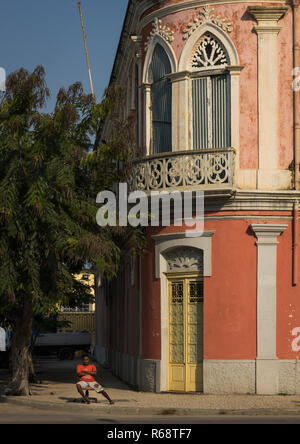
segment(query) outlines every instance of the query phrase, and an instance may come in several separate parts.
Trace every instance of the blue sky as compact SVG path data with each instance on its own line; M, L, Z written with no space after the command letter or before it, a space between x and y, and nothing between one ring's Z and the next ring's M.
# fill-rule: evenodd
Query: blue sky
M9 73L23 67L31 71L38 65L43 65L46 71L47 84L52 93L46 111L52 111L56 95L60 87L67 87L76 81L81 81L86 92L90 93L90 86L83 41L82 31L77 0L13 0L7 1L1 0L0 39L0 65ZM97 100L101 100L105 88L108 84L121 32L127 6L127 0L81 0L82 9L94 87Z

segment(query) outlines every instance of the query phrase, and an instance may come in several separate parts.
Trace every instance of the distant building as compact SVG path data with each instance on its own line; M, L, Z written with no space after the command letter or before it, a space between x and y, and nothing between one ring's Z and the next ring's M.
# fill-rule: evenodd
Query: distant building
M75 279L82 283L86 285L90 288L90 292L93 296L94 299L95 295L95 283L94 279L95 279L93 270L86 269L82 270L80 274L75 275ZM62 307L61 311L65 313L84 312L94 312L95 310L95 303L93 302L94 303L82 304L81 306L77 307Z
M294 60L300 68L300 8L297 2L252 1L130 0L111 78L127 87L128 111L137 116L137 141L142 159L137 160L131 180L132 189L144 191L203 190L205 194L205 220L203 236L196 238L186 238L185 228L173 225L146 228L148 251L144 257L133 257L129 242L124 248L121 269L117 280L109 283L99 277L96 288L97 341L95 350L99 362L108 364L119 377L142 390L160 392L171 391L215 393L300 394L300 350L298 338L300 329L299 230L300 95L297 81L293 76ZM109 127L108 121L103 136Z
M66 332L89 331L91 334L92 345L95 343L95 303L91 303L89 304L82 304L81 306L73 308L69 307L62 307L60 312L58 316L58 320L63 321L67 321L71 324L67 327L63 327L58 329L59 332ZM93 271L89 269L86 269L74 277L90 287L90 291L93 296L95 296L95 279Z

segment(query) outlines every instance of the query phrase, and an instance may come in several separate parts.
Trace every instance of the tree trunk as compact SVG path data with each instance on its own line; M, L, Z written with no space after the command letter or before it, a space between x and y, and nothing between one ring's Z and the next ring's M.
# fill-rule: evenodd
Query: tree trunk
M29 378L29 383L33 384L37 384L38 382L37 376L36 375L33 360L32 351L32 347L31 345L29 356L29 364L28 362L29 375L28 380Z
M30 395L29 376L30 363L32 362L30 350L33 321L33 310L32 297L24 297L23 309L20 313L16 321L15 328L12 340L11 349L12 378L5 392L8 396L26 396Z

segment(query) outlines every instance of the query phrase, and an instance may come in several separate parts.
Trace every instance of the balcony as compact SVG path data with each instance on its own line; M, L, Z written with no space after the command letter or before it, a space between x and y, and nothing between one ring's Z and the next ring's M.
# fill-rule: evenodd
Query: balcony
M131 177L129 183L131 191L143 191L147 193L154 191L164 191L197 189L206 190L231 190L233 185L234 161L234 156L235 152L233 148L218 149L206 149L165 153L157 155L153 155L135 161L131 173Z

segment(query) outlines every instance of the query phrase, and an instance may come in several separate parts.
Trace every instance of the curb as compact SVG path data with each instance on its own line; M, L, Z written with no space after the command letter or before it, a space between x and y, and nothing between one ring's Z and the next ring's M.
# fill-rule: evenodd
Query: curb
M244 409L236 410L214 409L191 409L151 407L119 407L115 405L100 406L96 404L87 405L63 404L52 402L30 400L3 396L0 398L0 402L29 407L37 409L46 410L67 411L72 413L85 411L85 412L109 415L132 416L140 415L147 416L182 416L180 417L189 416L300 416L300 410L288 409Z

